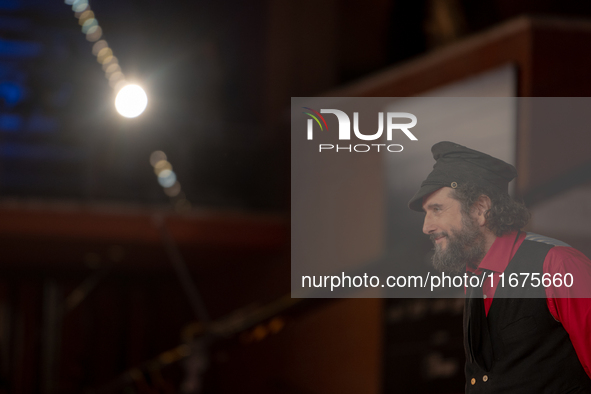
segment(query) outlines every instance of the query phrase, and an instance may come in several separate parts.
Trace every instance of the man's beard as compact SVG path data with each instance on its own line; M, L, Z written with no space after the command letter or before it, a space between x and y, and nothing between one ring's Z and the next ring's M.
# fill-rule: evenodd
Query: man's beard
M446 232L431 234L430 238L434 243L436 238L443 236L447 238L446 247L444 250L440 244L435 244L435 252L433 256L433 264L436 269L441 272L445 272L458 273L465 272L466 265L472 264L477 265L485 257L485 239L482 233L480 232L478 223L470 218L467 214L462 213L462 228L458 231L451 230L451 235Z

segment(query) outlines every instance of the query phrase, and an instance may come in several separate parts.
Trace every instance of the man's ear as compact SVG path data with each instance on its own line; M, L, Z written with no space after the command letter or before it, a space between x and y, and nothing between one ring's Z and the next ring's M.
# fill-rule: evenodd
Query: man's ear
M480 195L480 196L474 205L474 213L478 222L480 226L484 226L486 223L485 215L487 211L491 208L492 204L490 198L486 195Z

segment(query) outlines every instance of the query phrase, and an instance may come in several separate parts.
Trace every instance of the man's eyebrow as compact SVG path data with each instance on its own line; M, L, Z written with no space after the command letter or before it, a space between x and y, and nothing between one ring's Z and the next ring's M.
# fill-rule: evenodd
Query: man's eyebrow
M434 203L427 205L427 207L425 208L429 209L438 208L442 208L443 206L442 204Z

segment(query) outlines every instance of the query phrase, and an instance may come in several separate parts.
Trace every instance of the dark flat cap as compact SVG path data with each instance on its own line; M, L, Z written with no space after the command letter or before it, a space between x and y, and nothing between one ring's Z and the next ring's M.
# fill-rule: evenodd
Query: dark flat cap
M420 188L409 202L409 208L415 211L422 212L422 198L443 187L455 188L467 182L473 183L488 188L492 186L508 194L508 183L518 175L515 167L501 160L486 154L449 141L445 141L435 144L431 149L435 163L432 171L422 183Z

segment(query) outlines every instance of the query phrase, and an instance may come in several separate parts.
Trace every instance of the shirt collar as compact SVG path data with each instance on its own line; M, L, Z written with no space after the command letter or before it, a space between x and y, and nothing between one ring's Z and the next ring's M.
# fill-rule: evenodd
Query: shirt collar
M500 237L497 237L480 264L477 271L486 270L503 273L510 261L521 244L526 235L526 232L520 232L517 239L518 232L515 231Z

